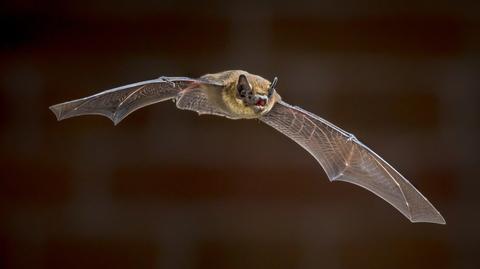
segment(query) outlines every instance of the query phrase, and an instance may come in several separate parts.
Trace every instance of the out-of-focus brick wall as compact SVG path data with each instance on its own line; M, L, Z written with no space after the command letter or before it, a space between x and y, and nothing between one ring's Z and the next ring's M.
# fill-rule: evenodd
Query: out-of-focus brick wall
M480 11L478 3L466 3L351 1L299 2L291 3L211 2L205 5L192 1L153 3L138 1L126 4L115 1L55 3L6 3L0 12L0 148L0 268L423 268L476 268L478 254L480 210L478 170L480 75ZM81 117L57 123L47 106L124 84L165 75L195 76L227 69L243 69L269 78L280 77L279 91L287 102L301 106L349 130L384 157L416 185L443 214L449 225L410 224L399 212L372 194L350 184L329 183L321 168L312 157L294 143L258 121L234 121L177 110L170 101L137 111L116 127L102 117ZM247 159L249 171L242 165Z

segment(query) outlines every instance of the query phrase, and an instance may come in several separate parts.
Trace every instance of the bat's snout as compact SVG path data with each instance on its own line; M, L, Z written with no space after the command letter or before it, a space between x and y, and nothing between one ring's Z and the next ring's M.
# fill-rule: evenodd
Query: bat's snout
M264 96L257 96L257 99L255 105L258 106L263 107L267 104L268 100L268 98Z

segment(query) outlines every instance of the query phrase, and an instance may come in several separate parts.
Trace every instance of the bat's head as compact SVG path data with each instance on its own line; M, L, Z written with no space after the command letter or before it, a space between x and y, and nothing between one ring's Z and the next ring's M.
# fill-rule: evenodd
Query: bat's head
M253 75L246 73L248 74L239 74L235 88L236 92L235 94L237 99L245 106L252 109L256 114L261 114L270 110L273 105L275 101L274 94L276 94L275 89L278 79L276 78L271 82L261 77Z

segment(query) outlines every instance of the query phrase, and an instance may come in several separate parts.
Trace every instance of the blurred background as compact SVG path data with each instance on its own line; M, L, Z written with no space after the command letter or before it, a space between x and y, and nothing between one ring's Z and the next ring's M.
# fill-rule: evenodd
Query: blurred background
M480 268L480 205L478 163L480 119L480 6L479 1L442 3L435 1L362 1L340 0L311 3L301 0L289 5L280 2L220 1L101 1L8 1L0 5L0 268ZM353 133L403 173L441 211L448 225L412 224L391 206L368 191L347 183L330 183L322 169L308 153L275 130L255 120L232 120L177 110L171 102L150 106L134 113L116 127L106 118L90 116L57 122L47 106L89 95L117 86L162 76L196 76L230 69L243 69L269 79L279 76L278 90L286 101L311 111ZM247 159L251 169L246 171L242 165Z

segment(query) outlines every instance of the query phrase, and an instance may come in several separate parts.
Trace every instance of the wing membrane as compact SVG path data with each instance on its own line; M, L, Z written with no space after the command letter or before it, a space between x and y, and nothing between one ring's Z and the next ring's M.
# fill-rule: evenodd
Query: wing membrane
M117 124L132 112L145 106L174 98L182 91L203 85L218 85L214 83L185 77L161 77L161 78L140 82L123 86L109 90L87 97L51 106L50 108L55 114L58 120L60 120L76 116L85 115L102 115L107 117Z
M195 111L200 115L206 115L206 114L226 117L229 118L235 118L228 112L222 109L219 105L215 105L208 97L206 91L199 89L192 89L192 90L181 92L176 98L176 105L179 109ZM220 88L216 90L221 90Z
M309 152L320 164L324 169L330 181L338 180L352 183L371 191L388 202L397 209L412 222L428 222L444 224L445 220L433 206L415 187L390 165L351 134L323 119L307 111L280 101L274 106L270 112L263 116L260 120L281 132L293 140Z

